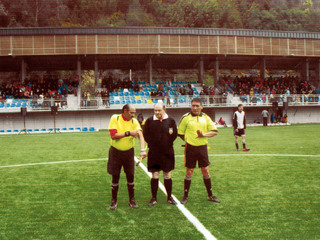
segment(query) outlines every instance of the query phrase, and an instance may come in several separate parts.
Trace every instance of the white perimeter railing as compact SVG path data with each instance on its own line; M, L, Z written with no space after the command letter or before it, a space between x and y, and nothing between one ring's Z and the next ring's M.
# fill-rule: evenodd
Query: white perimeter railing
M245 106L262 106L271 107L275 103L282 107L284 102L288 102L288 106L320 106L320 94L271 95L248 95L236 96L231 94L226 96L216 95L195 95L191 96L185 95L165 97L138 96L109 97L109 98L94 97L89 100L71 96L61 99L45 99L40 101L37 99L9 99L0 101L0 112L19 112L21 107L26 107L30 111L46 111L51 109L51 106L58 106L59 109L64 110L108 109L121 109L123 105L129 103L134 104L136 108L153 108L154 104L161 100L165 104L167 108L185 107L189 107L191 100L195 97L201 97L204 107L235 107L241 103Z

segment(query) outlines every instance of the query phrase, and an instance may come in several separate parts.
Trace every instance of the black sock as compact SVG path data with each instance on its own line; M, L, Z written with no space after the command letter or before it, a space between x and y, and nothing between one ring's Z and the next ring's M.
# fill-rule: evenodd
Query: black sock
M119 188L119 184L115 184L113 182L111 186L112 190L112 199L117 199L118 190Z
M236 142L235 144L236 146L237 151L239 148L238 142Z
M134 183L127 183L128 192L129 196L129 200L132 200L130 199L134 198Z
M244 141L243 143L243 149L247 148L246 147L246 145Z
M112 190L112 199L117 199L117 195L119 187L119 183L120 175L113 175L112 178L112 182L111 186Z
M155 199L157 198L157 193L159 181L159 179L157 179L151 178L151 188L152 198L156 198Z
M191 183L191 180L189 180L185 179L184 182L184 196L187 197L188 197L188 195Z
M164 185L166 189L167 195L167 199L171 198L172 188L172 180L171 178L169 179L164 179Z
M209 178L205 178L204 176L203 180L207 191L209 197L212 196L211 180L210 176Z

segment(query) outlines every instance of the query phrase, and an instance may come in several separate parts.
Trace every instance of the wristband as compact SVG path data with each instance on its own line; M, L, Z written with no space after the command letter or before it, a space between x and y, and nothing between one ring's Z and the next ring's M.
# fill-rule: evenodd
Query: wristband
M126 131L125 134L125 136L130 136L130 131Z
M145 149L140 149L140 152L145 152Z

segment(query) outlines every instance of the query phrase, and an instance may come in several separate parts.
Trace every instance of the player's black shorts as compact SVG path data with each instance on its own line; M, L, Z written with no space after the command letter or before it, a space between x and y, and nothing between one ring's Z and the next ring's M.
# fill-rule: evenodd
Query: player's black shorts
M198 162L198 167L201 168L206 167L210 165L207 148L207 145L197 146L193 146L189 144L186 143L185 148L185 166L188 168L195 168L196 166L197 160Z
M134 160L134 149L132 148L126 151L121 151L111 146L109 150L109 156L107 168L108 173L112 175L119 175L121 172L122 165L126 174L134 174L134 165L135 167Z
M234 135L237 136L241 136L245 135L245 129L238 129L238 131L237 133L235 129L234 131Z

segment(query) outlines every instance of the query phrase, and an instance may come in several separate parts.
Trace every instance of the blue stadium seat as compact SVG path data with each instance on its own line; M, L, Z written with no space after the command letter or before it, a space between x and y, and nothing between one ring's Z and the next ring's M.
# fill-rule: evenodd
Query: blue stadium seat
M12 132L12 130L8 130L5 132L10 133Z
M32 132L34 130L31 129L27 129L28 132Z
M129 95L130 96L134 96L134 92L130 92Z
M2 102L0 105L0 108L3 108L4 106L4 104Z
M95 128L94 127L90 127L89 130L90 131L95 131Z
M0 133L4 133L6 131L4 130L0 130Z
M87 127L83 127L82 130L84 132L88 131L88 128Z
M129 96L129 92L125 92L124 95L125 96Z
M124 94L125 93L121 92L120 91L119 96L124 96Z
M118 92L114 92L113 96L119 96L119 93Z
M69 128L70 131L74 131L74 128Z
M126 101L122 100L121 103L122 105L126 104Z
M132 100L131 101L132 104L137 104L136 100L134 99Z
M131 104L131 101L130 100L126 100L125 103L126 104Z
M115 104L120 104L120 102L121 101L117 100L116 99Z
M81 128L77 127L79 128L76 128L76 130L81 131Z
M53 128L49 128L48 131L53 131Z
M21 107L21 102L18 102L16 105L16 107Z
M67 128L62 128L62 131L67 131Z
M115 103L115 101L114 100L110 100L110 105L116 104Z
M45 132L47 130L43 128L43 129L40 130L43 132Z
M19 132L19 130L15 130L12 132L17 133Z
M142 101L141 100L137 100L137 104L142 104Z
M35 132L39 132L39 129L34 129Z

